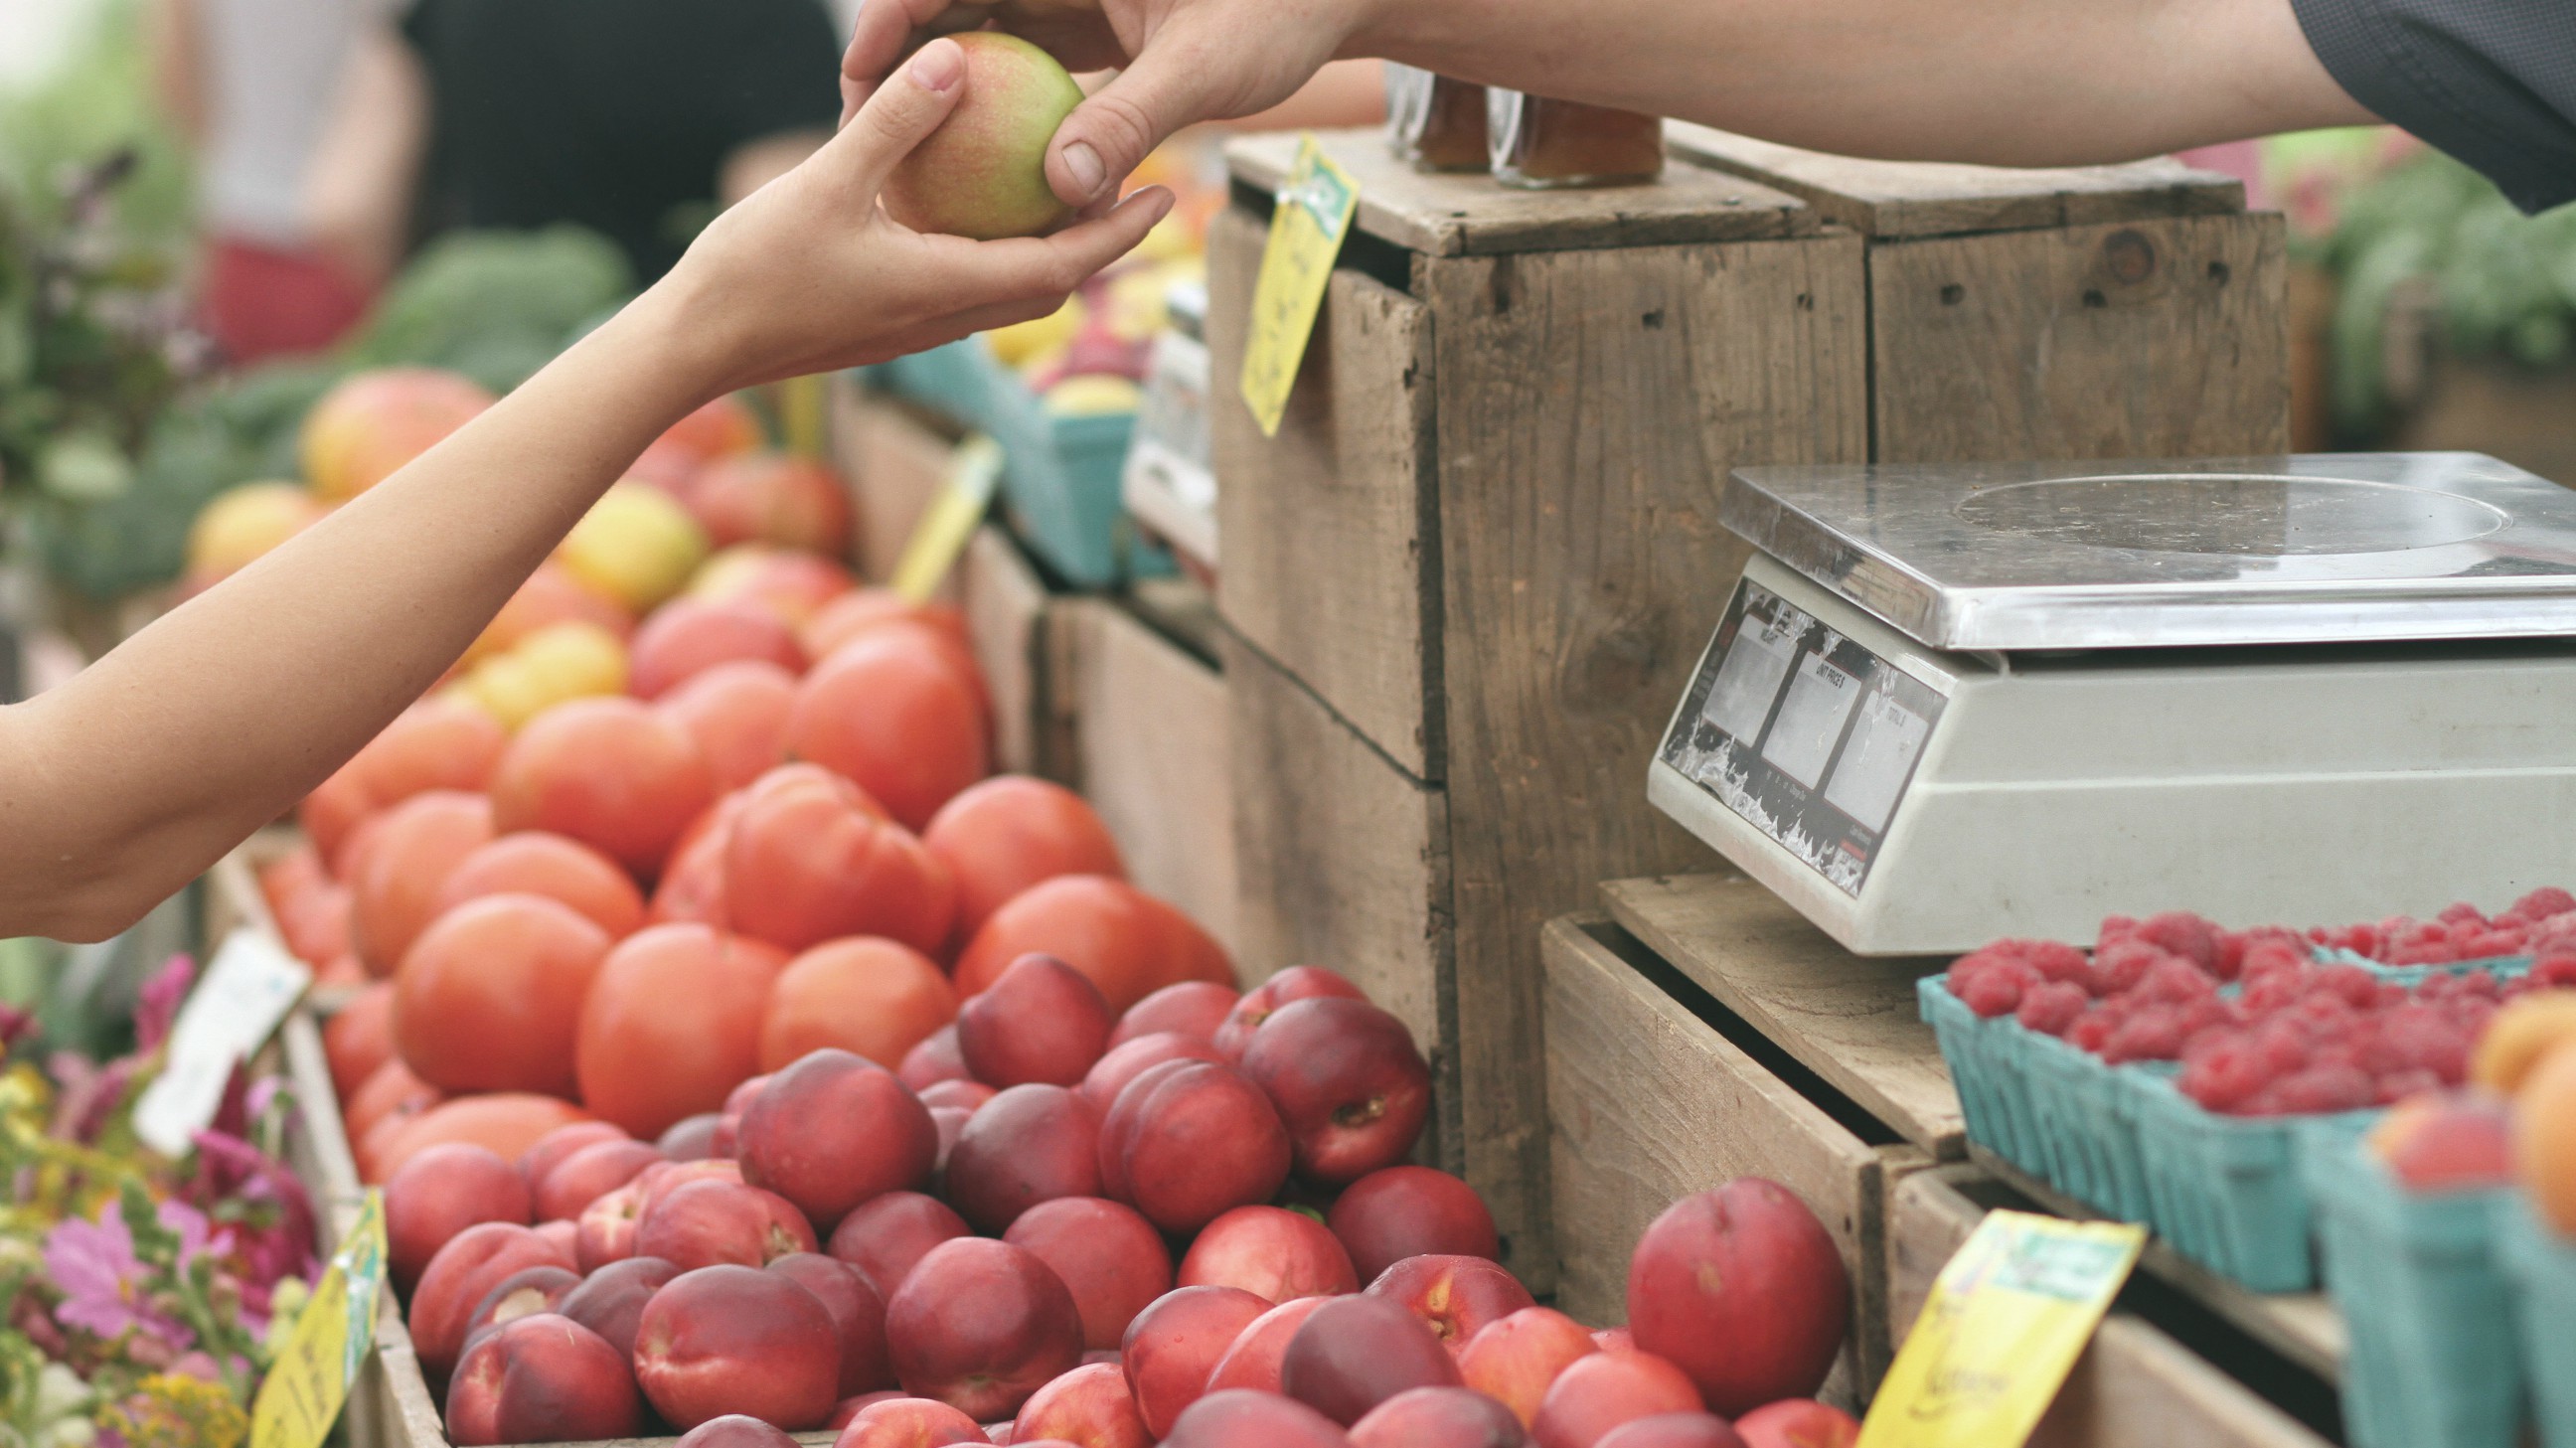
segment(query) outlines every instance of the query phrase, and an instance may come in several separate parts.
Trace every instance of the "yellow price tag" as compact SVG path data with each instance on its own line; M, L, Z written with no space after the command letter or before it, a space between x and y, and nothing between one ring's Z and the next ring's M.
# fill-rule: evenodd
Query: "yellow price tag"
M288 1339L260 1388L254 1408L250 1448L319 1448L331 1430L370 1348L386 1266L386 1243L381 1194L371 1190L350 1235L334 1255L293 1324Z
M1266 436L1276 436L1335 262L1356 210L1358 187L1349 174L1322 154L1312 135L1302 136L1295 164L1279 193L1251 307L1249 334L1240 383L1242 396Z
M1862 1427L1857 1448L2005 1448L2025 1442L2062 1385L2143 1248L2146 1230L2133 1224L2071 1221L2017 1212L1990 1212L1943 1270L1883 1381Z
M943 486L919 519L897 565L892 582L893 589L910 603L924 603L936 592L987 511L1006 460L1000 445L987 436L975 433L961 442L952 454Z

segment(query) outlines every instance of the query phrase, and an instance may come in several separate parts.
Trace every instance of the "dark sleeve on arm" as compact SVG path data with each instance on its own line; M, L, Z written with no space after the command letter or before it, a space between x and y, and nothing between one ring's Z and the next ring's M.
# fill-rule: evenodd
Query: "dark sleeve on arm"
M2312 47L2335 80L2362 106L2484 174L2524 211L2536 211L2576 199L2576 0L2293 0L2295 12Z
M729 131L728 148L787 132L833 129L840 115L839 68L842 47L820 0L727 0L719 9L729 41L719 72L712 77L711 105Z

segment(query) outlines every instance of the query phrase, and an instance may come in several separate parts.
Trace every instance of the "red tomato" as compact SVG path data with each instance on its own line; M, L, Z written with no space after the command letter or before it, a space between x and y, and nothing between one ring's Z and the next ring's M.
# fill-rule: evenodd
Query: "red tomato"
M643 877L657 873L678 837L715 797L714 775L697 743L682 726L634 699L595 696L558 705L535 718L512 740L493 775L491 793L495 822L502 831L545 830L588 844Z
M695 922L729 930L726 896L725 860L733 820L740 812L746 791L736 790L725 795L696 820L675 847L647 912L650 923Z
M696 924L650 926L610 952L580 1011L575 1059L582 1100L592 1111L646 1141L687 1116L719 1110L731 1089L756 1073L764 1008L787 957L773 947Z
M491 809L483 795L439 789L418 795L384 813L381 828L367 840L350 884L353 896L353 942L370 972L380 978L392 974L415 939L437 914L437 897L449 872L494 836Z
M947 976L927 956L895 941L876 937L828 941L797 956L778 977L766 1010L760 1038L760 1070L774 1073L816 1049L843 1048L895 1070L908 1050L956 1018L957 996Z
M922 829L942 805L987 773L990 759L984 704L970 674L964 674L936 635L916 624L888 623L867 631L815 667L802 686L789 720L788 745L791 756L823 765L857 783L908 829Z
M800 629L800 640L809 658L821 660L871 629L890 622L913 622L927 627L955 646L956 656L971 669L973 665L971 642L962 613L953 606L941 604L915 604L887 588L860 588L839 595L816 609Z
M660 698L656 707L689 731L710 763L719 789L736 791L785 760L786 727L797 692L796 678L788 670L764 661L745 660L719 664L689 679Z
M723 867L728 882L745 882L742 888L728 888L727 907L734 929L796 952L830 939L859 935L885 936L927 952L942 949L954 921L954 885L945 869L909 832L883 818L867 795L844 779L812 765L790 765L771 772L751 787L729 831Z
M984 991L1020 955L1035 952L1056 956L1083 972L1120 1013L1154 990L1189 979L1234 984L1227 951L1176 908L1118 879L1094 876L1064 876L1042 882L1013 897L988 919L959 956L954 975L961 998Z
M327 1020L322 1031L326 1057L337 1096L344 1103L393 1057L391 1018L393 987L389 982L376 982L361 989Z
M630 648L630 691L640 698L657 699L705 671L734 661L759 660L793 673L803 670L806 659L793 631L771 611L751 603L715 602L682 597L668 602L654 612L636 632Z
M442 1102L407 1120L379 1122L378 1130L393 1127L361 1161L362 1173L368 1182L384 1182L417 1152L445 1142L464 1142L483 1146L512 1162L548 1132L591 1117L568 1101L551 1096L517 1092L502 1092L461 1097Z
M422 1079L448 1092L524 1090L569 1097L576 1086L573 1059L576 1022L585 996L611 944L606 932L567 905L543 896L493 895L466 902L440 917L415 943L395 981L394 1038L401 1057Z
M997 908L1031 885L1062 875L1124 876L1123 862L1115 840L1087 802L1062 786L1034 778L1007 775L988 779L960 793L938 812L923 835L923 844L948 867L958 884L959 937L970 937Z
M447 875L436 906L441 913L474 898L507 893L533 894L557 900L582 914L615 939L629 935L643 923L646 905L635 883L614 861L575 840L541 831L526 831L503 836L473 851Z

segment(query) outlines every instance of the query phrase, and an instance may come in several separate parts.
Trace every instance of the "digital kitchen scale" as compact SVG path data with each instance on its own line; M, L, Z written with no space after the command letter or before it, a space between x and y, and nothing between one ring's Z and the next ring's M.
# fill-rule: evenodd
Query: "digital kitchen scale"
M1720 518L1757 547L1650 766L1649 799L1857 953L1948 953L2011 934L2089 942L2103 915L2189 908L2231 925L2344 923L2469 900L2493 911L2537 884L2576 885L2576 494L2482 454L2323 455L2146 462L1746 468L1729 478Z

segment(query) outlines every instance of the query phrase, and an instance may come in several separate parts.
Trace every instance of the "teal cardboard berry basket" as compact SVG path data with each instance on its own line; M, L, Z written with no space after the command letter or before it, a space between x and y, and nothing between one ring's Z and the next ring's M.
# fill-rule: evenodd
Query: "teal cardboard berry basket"
M2341 1307L2351 1343L2341 1386L2347 1435L2354 1448L2515 1448L2524 1414L2524 1382L2510 1311L2511 1289L2500 1247L2500 1226L2514 1199L2510 1190L2417 1192L2395 1181L2356 1133L2313 1142L2304 1163L2315 1211L2325 1286Z
M2510 1286L2513 1313L2538 1441L2546 1448L2576 1448L2576 1370L2571 1370L2571 1344L2576 1344L2576 1246L2534 1216L2525 1201L2512 1200L2499 1212L2501 1256Z
M2257 1292L2305 1291L2317 1283L2311 1246L2313 1215L2301 1158L2311 1142L2326 1142L2363 1129L2382 1114L2376 1109L2309 1117L2240 1117L2211 1112L2180 1091L2173 1074L2128 1065L2117 1072L2135 1110L2149 1222L2181 1254Z
M2035 1176L2054 1181L2034 1099L2029 1040L2034 1035L2009 1016L1983 1019L1948 988L1942 975L1930 975L1917 980L1918 1005L1922 1018L1930 1024L1959 1094L1966 1131L1971 1140Z
M1108 589L1135 578L1168 576L1178 570L1167 551L1144 540L1124 508L1121 473L1137 419L1133 413L1057 416L1015 374L995 359L981 337L970 338L864 370L869 384L937 411L967 429L988 434L1002 447L1005 461L998 492L1003 516L1034 555L1076 589Z

